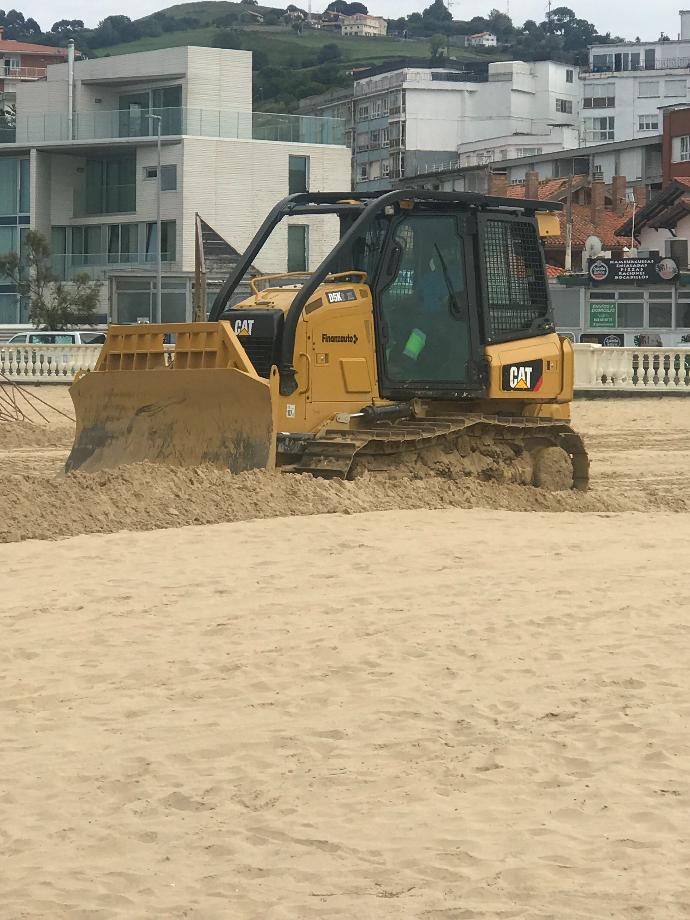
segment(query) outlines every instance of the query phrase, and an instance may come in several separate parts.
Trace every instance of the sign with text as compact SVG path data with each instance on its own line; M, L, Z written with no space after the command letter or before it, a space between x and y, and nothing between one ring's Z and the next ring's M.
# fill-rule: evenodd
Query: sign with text
M609 285L613 283L629 283L633 282L652 283L671 283L678 277L679 271L677 264L672 258L641 258L611 259L601 258L590 259L588 265L588 274L593 285Z
M615 302L590 302L589 307L589 328L615 328L617 325L617 311Z

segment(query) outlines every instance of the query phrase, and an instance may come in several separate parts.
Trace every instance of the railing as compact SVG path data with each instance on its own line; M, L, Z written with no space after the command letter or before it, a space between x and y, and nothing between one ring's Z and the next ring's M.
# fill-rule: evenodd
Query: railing
M602 391L652 392L659 395L670 392L687 392L690 396L690 347L665 348L661 347L605 347L593 344L575 344L575 391L597 390Z
M103 277L105 272L135 271L144 268L150 271L157 261L157 253L149 253L145 254L137 252L112 254L100 253L59 253L53 252L51 258L53 272L61 280L70 280L81 274L85 274L94 279ZM175 252L165 252L161 254L162 270L166 272L179 270Z
M685 69L690 68L690 57L678 57L661 59L654 62L654 66L647 66L643 61L638 64L630 64L626 67L620 66L616 68L615 63L607 64L601 64L590 66L584 66L580 68L580 75L586 75L587 77L599 75L609 77L614 73L645 72L653 73L655 71Z
M134 213L136 209L136 183L117 185L103 185L89 189L75 189L73 195L73 217L77 218L81 217L123 213Z
M13 382L34 383L70 383L79 371L94 369L102 345L71 345L23 344L18 343L0 345L0 375Z
M242 112L176 107L155 109L151 112L161 116L161 132L163 136L190 136L271 141L275 142L344 145L345 123L343 119L326 117L291 115L256 112ZM61 141L156 137L158 123L148 117L148 112L142 109L135 112L119 110L80 112L74 114L71 138L67 115L62 113L20 114L16 115L16 143L57 142Z
M47 75L47 66L41 67L21 67L15 68L9 67L4 67L0 61L0 79L10 80L13 79L21 79L32 80L45 79Z

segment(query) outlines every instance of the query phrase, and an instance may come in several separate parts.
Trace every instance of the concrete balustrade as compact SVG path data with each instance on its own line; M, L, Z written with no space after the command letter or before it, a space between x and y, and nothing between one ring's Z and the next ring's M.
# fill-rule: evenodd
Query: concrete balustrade
M652 393L660 395L667 393L690 393L690 347L608 347L592 344L575 344L575 392L598 391Z
M79 371L94 369L102 345L62 345L7 343L0 346L0 375L5 379L13 382L29 384L44 383L71 383Z

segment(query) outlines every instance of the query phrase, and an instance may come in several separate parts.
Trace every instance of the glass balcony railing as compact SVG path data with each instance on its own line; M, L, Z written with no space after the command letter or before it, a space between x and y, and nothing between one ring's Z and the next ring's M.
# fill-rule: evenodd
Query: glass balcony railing
M345 145L345 123L343 119L257 112L242 112L176 107L152 110L151 114L160 115L161 136L185 136L255 140L286 143L302 143L332 145ZM71 139L67 115L58 113L16 115L16 137L10 137L11 125L6 125L7 137L3 137L3 127L0 123L0 143L26 143L57 142L146 137L156 137L159 121L148 117L148 113L142 110L112 110L74 113Z
M59 280L70 280L80 274L85 274L94 279L103 278L105 271L120 271L144 269L148 272L152 271L156 263L156 255L149 253L145 254L137 252L125 253L57 253L53 252L51 256L53 272ZM176 268L176 257L174 252L162 252L162 269L167 272Z
M100 186L89 189L75 189L73 201L73 218L124 213L134 213L136 209L136 184Z

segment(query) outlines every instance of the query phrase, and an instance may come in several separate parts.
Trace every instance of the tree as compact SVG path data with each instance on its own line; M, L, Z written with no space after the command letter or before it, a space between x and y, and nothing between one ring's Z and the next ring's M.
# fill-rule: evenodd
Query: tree
M332 64L342 59L343 55L341 47L334 42L330 42L323 45L319 50L316 59L318 64Z
M422 12L422 18L425 24L429 25L433 24L438 27L442 27L451 22L453 18L451 13L445 5L443 0L433 0L432 4Z
M362 2L346 2L346 0L334 0L326 7L326 12L331 12L338 13L342 15L351 16L357 14L368 14L368 9Z
M50 249L46 240L40 233L29 229L25 240L23 258L14 252L0 255L0 275L7 277L16 285L19 294L29 300L29 313L31 322L37 327L59 330L72 326L93 324L103 282L91 280L87 274L78 274L69 284L59 280L52 269Z
M445 36L438 34L431 37L430 42L430 56L433 61L444 60L447 56L447 47L448 41Z

